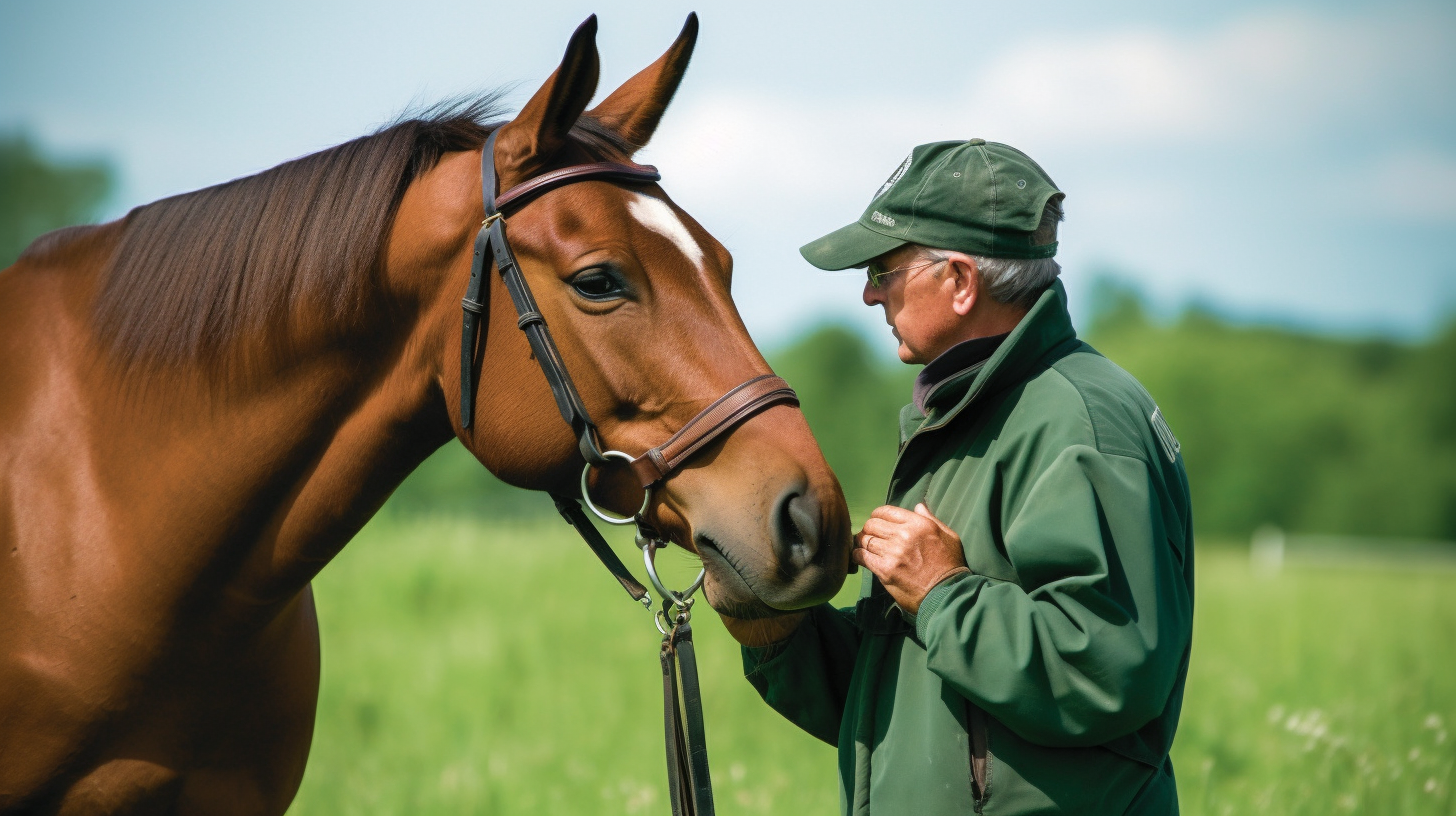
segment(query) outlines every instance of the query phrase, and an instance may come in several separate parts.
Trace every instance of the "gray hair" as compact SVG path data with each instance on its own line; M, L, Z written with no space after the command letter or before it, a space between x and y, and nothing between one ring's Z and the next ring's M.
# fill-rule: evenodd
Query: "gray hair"
M1044 290L1060 275L1061 267L1054 258L1032 259L997 258L971 255L979 271L982 284L993 299L1000 303L1017 305L1028 309L1033 306ZM1045 205L1040 224L1033 234L1033 245L1047 245L1057 240L1057 226L1064 218L1061 195L1054 195ZM935 260L944 260L947 256L933 249L927 249L924 255Z

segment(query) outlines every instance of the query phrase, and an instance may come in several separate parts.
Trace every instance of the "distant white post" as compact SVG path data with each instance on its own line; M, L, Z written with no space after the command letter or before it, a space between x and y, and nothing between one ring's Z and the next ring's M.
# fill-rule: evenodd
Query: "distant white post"
M1274 576L1280 572L1284 561L1286 537L1284 531L1276 525L1267 524L1259 527L1252 534L1250 545L1250 556L1252 569L1257 574L1263 576Z

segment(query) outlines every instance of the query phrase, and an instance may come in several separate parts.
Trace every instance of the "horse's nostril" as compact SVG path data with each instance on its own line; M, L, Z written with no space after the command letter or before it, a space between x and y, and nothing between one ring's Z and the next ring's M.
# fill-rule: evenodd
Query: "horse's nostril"
M817 502L812 498L798 491L788 491L780 499L776 513L776 546L781 563L795 571L801 570L810 565L819 550L819 516Z

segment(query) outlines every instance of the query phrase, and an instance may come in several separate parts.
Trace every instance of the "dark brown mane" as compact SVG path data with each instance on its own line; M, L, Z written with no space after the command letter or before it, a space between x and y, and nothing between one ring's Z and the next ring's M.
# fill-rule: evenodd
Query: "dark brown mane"
M289 314L304 306L343 329L365 315L376 287L377 262L395 211L407 186L448 152L479 148L503 115L499 92L443 103L363 137L271 168L258 174L138 207L124 217L124 232L105 273L94 316L100 336L123 361L177 362L215 358L240 338L276 332ZM580 144L603 158L618 158L627 151L620 138L585 117L572 132ZM272 337L274 347L287 347L287 338Z

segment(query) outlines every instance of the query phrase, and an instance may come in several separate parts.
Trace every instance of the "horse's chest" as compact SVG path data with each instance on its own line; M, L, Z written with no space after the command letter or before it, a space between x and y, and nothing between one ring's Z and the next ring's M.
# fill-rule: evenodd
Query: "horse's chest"
M32 671L3 673L26 678L0 698L0 719L10 724L0 740L0 812L17 802L22 810L63 814L116 813L282 813L298 787L308 752L318 688L318 635L311 594L308 590L252 636L207 644L194 637L179 637L144 660L123 660L104 665L53 666L49 678ZM116 641L112 651L125 654L128 644ZM130 672L117 672L118 664L128 665Z

